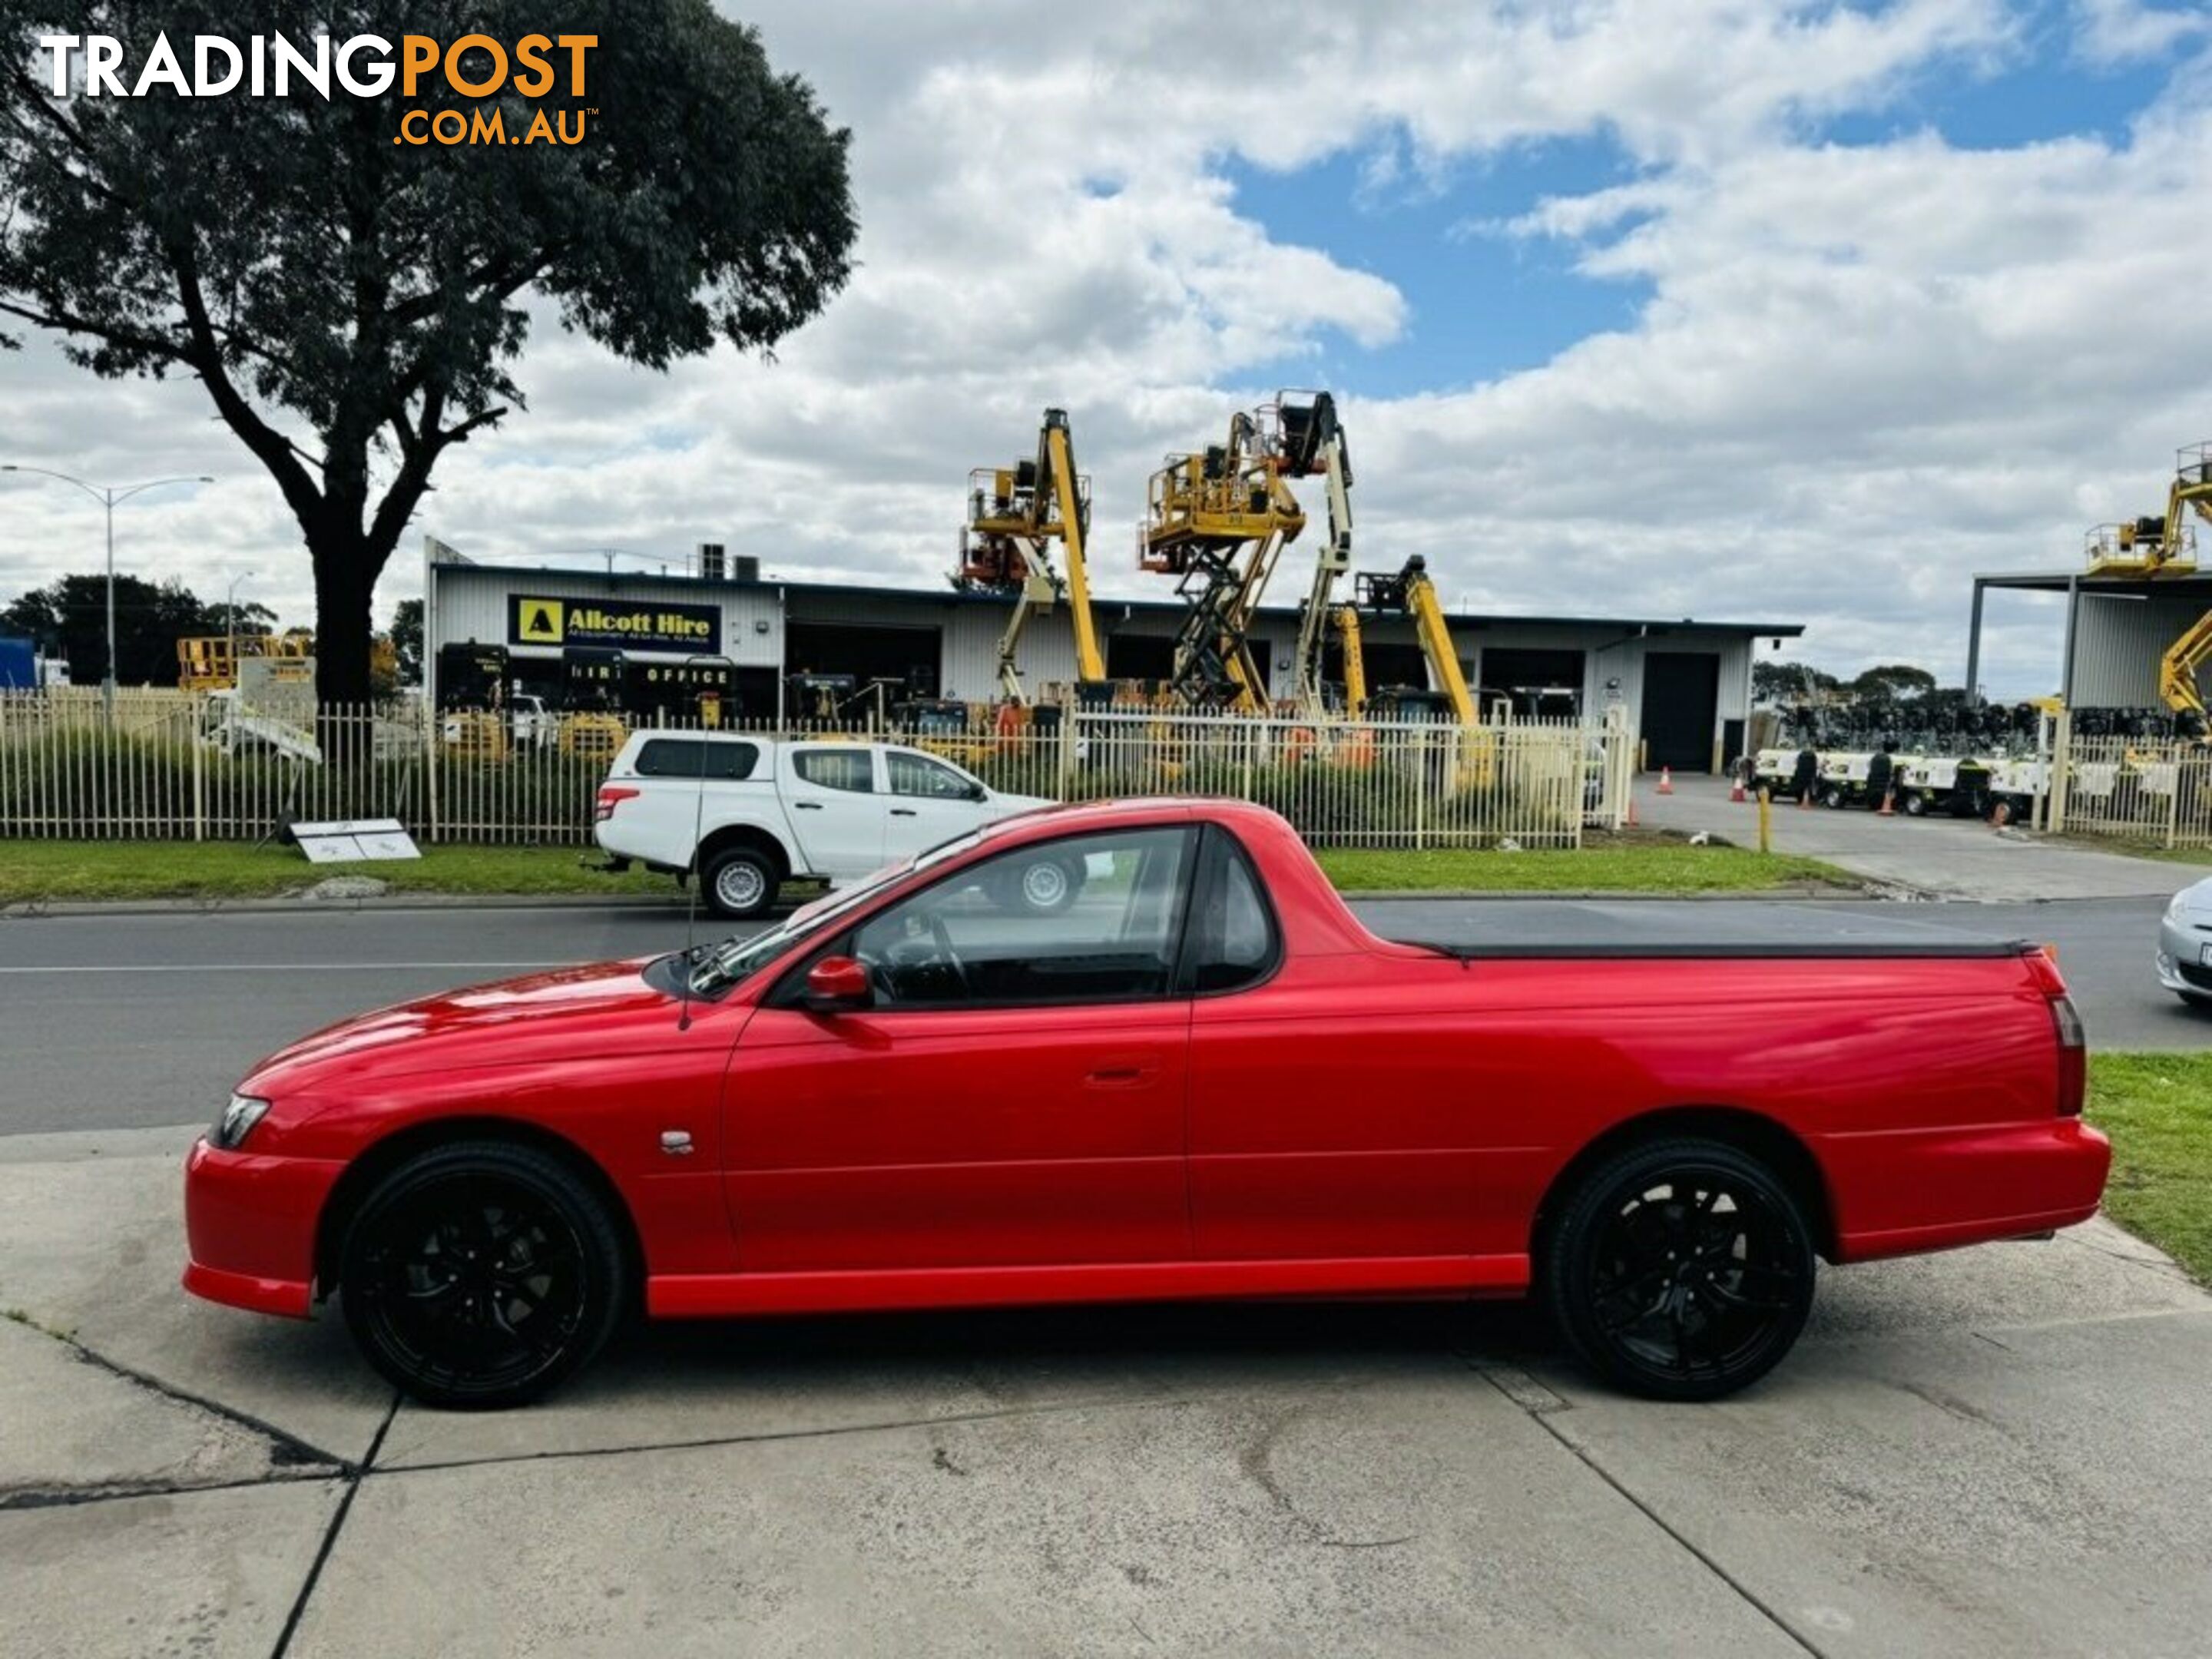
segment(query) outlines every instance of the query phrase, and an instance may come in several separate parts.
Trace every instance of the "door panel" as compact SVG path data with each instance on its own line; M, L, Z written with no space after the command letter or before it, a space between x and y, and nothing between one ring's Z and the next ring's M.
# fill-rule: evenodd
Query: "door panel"
M1480 1048L1452 1018L1408 1002L1404 986L1375 987L1366 957L1293 959L1276 979L1258 988L1195 1004L1190 1060L1190 1146L1194 1249L1200 1260L1454 1255L1498 1248L1481 1224L1492 1178L1519 1160L1520 1128L1496 1097L1485 1099Z
M815 872L842 880L868 873L885 863L886 804L879 761L872 750L858 744L793 744L782 752L779 781L790 821L807 866ZM848 780L868 781L868 789L833 787L831 782Z
M727 1192L745 1272L1184 1260L1190 1246L1182 1139L1190 1003L1176 1000L1100 1007L891 1010L823 1016L796 1010L763 1009L747 1028L727 1080Z

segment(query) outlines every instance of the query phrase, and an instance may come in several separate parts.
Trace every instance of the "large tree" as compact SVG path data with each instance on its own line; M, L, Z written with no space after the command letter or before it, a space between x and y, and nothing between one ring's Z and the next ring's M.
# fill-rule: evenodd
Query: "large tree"
M854 234L844 130L832 129L805 82L772 71L755 32L717 16L706 0L605 0L565 14L511 0L458 4L369 0L56 4L53 0L0 0L0 313L58 332L72 359L100 376L191 374L203 381L219 416L276 481L298 521L315 570L320 695L334 702L369 696L370 593L446 451L523 404L515 371L534 295L575 328L626 360L659 368L724 341L763 349L813 316L846 281ZM127 86L165 34L191 74L196 36L378 37L485 35L504 42L593 29L578 94L566 48L550 54L559 76L545 95L463 98L434 71L410 100L295 89L291 96L53 96L44 34L112 34L123 40ZM502 115L507 143L422 146L400 142L408 110ZM525 142L540 112L583 135L576 143ZM465 82L488 79L489 53L472 47L457 60Z

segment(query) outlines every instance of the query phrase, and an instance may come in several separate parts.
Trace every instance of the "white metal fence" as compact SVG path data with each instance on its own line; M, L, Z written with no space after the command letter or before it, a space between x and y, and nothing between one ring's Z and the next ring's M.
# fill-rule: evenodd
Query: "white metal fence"
M2212 848L2212 748L2201 742L2078 734L2069 716L2060 716L2054 734L2049 826L2053 832L2099 836L2172 848Z
M254 839L291 820L393 817L427 842L574 845L590 842L596 790L627 730L611 716L434 716L414 707L325 708L306 720L253 714L223 699L183 698L137 709L111 731L78 700L31 696L0 697L0 837ZM1314 845L1389 848L1577 846L1586 823L1617 828L1625 817L1632 750L1619 720L1595 727L1547 722L1463 728L1439 723L1339 723L1088 710L1065 717L876 732L800 726L724 728L829 742L882 738L936 752L1003 790L1068 801L1149 793L1218 793L1259 801L1282 812Z

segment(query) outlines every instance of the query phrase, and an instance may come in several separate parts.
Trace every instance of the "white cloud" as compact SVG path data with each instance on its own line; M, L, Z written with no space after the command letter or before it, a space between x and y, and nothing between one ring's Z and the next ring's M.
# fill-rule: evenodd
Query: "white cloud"
M2087 520L2148 509L2172 446L2199 436L2212 343L2186 317L2212 242L2195 202L2212 149L2208 118L2178 97L2146 114L2127 144L2079 137L1976 153L1922 133L1848 149L1817 142L1820 118L1893 107L1933 80L2018 61L2027 30L1995 0L1905 0L1878 9L1723 0L1280 5L1197 29L1193 9L1155 0L1059 11L977 0L960 6L773 4L757 14L775 62L807 75L854 135L862 262L851 289L767 364L722 353L651 375L541 325L520 372L532 409L444 464L421 524L473 550L546 557L611 544L679 559L696 539L724 538L775 570L935 584L948 563L967 470L1024 453L1043 405L1066 406L1097 491L1101 590L1160 596L1126 551L1147 472L1306 363L1419 337L1422 321L1386 274L1358 268L1356 204L1331 252L1288 244L1239 210L1226 163L1286 170L1349 152L1370 192L1438 188L1458 168L1549 138L1603 136L1620 148L1629 183L1538 205L1501 233L1571 249L1585 276L1649 285L1634 326L1585 338L1537 368L1464 389L1454 364L1423 394L1353 399L1364 565L1425 551L1449 594L1512 611L1720 615L1813 623L1806 653L1832 666L1913 656L1957 672L1970 571L2064 564ZM33 350L0 361L0 455L118 479L207 470L218 487L131 508L123 558L150 544L204 592L252 565L255 590L301 617L312 603L304 554L274 489L210 419L198 386L100 384ZM63 493L0 488L0 589L94 563L98 510ZM2185 40L2167 14L2085 3L2079 49L2122 58ZM2029 690L2048 653L2025 632L1993 641L1992 665ZM380 609L413 583L413 547L404 548Z
M2179 9L2147 4L2142 0L2072 0L2076 27L2075 53L2092 65L2109 67L2167 56L2212 35L2212 21L2201 7L2185 5Z

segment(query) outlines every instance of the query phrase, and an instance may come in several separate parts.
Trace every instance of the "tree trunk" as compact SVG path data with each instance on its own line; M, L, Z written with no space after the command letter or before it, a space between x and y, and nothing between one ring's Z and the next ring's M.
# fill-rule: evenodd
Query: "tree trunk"
M316 691L319 702L360 708L374 698L370 672L371 599L381 562L372 558L366 538L357 526L341 524L320 526L308 534L316 587Z

